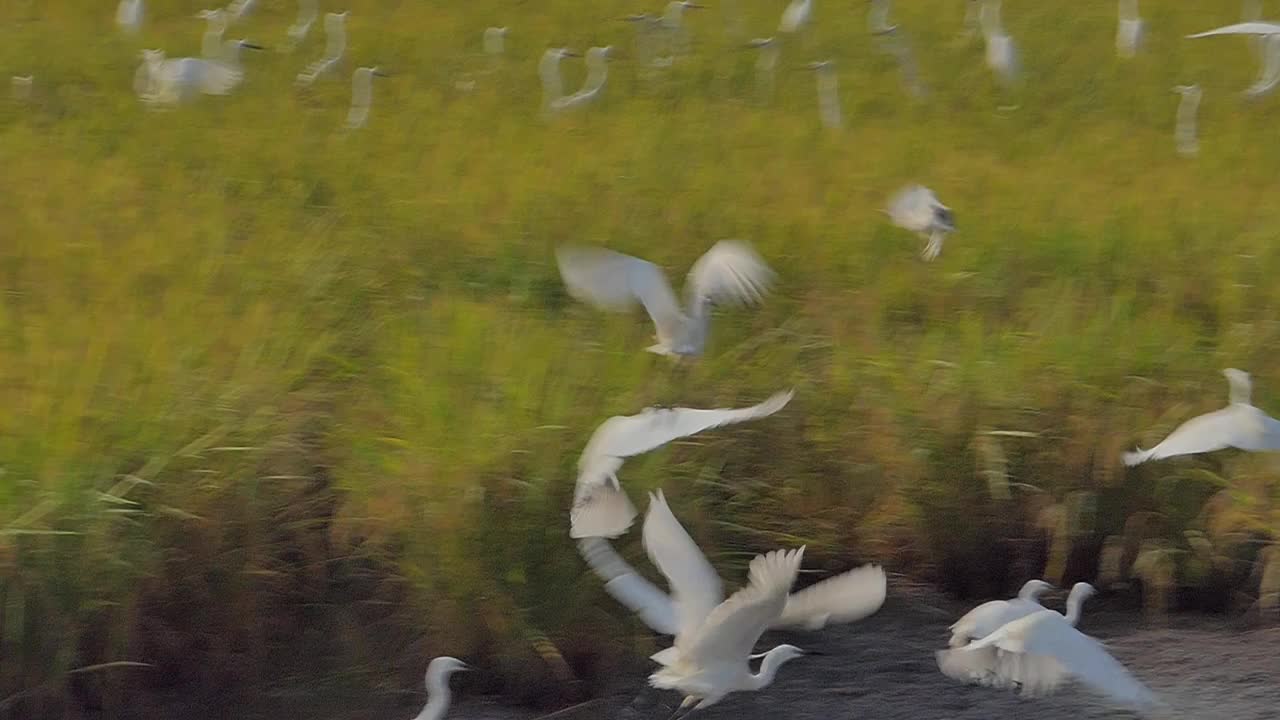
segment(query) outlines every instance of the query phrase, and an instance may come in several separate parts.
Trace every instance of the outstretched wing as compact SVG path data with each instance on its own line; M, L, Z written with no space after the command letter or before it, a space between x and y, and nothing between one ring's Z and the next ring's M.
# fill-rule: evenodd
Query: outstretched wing
M724 596L720 578L695 543L672 513L661 490L650 494L650 503L643 529L643 544L651 560L669 582L675 613L677 643L697 630Z
M686 319L663 272L654 264L631 256L597 247L585 246L563 246L556 251L558 265L563 280L571 296L605 310L622 311L629 309L637 301L643 305L656 326L658 337L665 338L677 337Z
M674 635L679 631L675 609L672 599L641 575L629 564L602 538L582 539L578 544L580 553L597 576L605 581L605 590L617 601L637 614L646 625L659 634Z
M782 615L769 626L775 628L798 626L811 630L819 629L828 624L853 622L874 614L884 603L887 587L886 575L880 566L867 565L817 583L788 597Z
M690 270L686 283L687 300L691 306L706 299L717 303L736 302L748 304L760 302L776 275L757 253L746 243L733 240L723 240L718 242L698 259Z
M1177 428L1167 437L1151 449L1125 453L1123 457L1125 464L1131 466L1147 461L1182 455L1210 452L1247 443L1250 436L1250 418L1247 412L1240 412L1240 406L1230 406L1188 420Z
M1199 38L1223 35L1267 35L1280 34L1280 25L1266 22L1244 22L1230 25L1199 33L1186 36L1188 38Z
M699 667L725 662L746 661L763 632L776 622L787 602L787 597L801 563L804 547L793 551L775 551L757 557L750 563L749 584L714 609L692 635L683 634L675 639L682 660Z

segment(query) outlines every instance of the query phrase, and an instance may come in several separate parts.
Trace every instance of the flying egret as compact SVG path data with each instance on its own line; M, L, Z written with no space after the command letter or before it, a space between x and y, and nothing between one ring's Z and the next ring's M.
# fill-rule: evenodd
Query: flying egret
M1222 372L1229 382L1229 404L1222 409L1198 416L1183 423L1158 444L1149 450L1138 449L1124 454L1123 459L1126 465L1136 465L1143 462L1182 455L1203 453L1231 447L1247 451L1280 451L1280 422L1251 404L1251 380L1248 373L1230 367Z
M1259 43L1255 46L1262 54L1262 65L1258 79L1244 91L1247 96L1256 98L1267 94L1280 84L1280 24L1265 22L1243 22L1187 36L1192 39L1225 35L1244 35L1256 38Z
M677 439L718 427L767 417L786 407L793 395L793 391L776 394L756 405L738 409L648 408L636 415L611 417L599 425L589 440L579 459L570 534L572 538L595 537L615 537L626 532L637 512L621 488L616 474L626 458L650 451Z
M226 8L229 23L234 23L243 19L252 9L256 0L233 0Z
M886 595L887 583L883 569L876 565L866 565L819 582L788 596L785 608L779 618L770 625L770 629L799 628L817 631L829 624L854 622L874 614L883 604ZM666 635L675 635L678 631L677 614L674 600L632 568L603 538L588 538L579 541L579 551L597 576L604 580L606 591L620 603L637 614L655 632Z
M771 683L782 664L806 653L793 645L778 645L763 655L760 673L752 674L748 660L759 637L782 616L805 550L775 551L754 557L749 566L749 584L723 601L720 578L670 510L660 490L652 495L643 530L644 544L650 558L670 584L678 623L673 646L651 656L663 667L650 675L650 684L657 688L678 690L686 695L679 709L710 707L734 691L758 691Z
M898 192L889 202L885 211L895 225L913 232L929 240L920 256L927 261L932 261L940 254L945 236L955 230L954 216L950 208L940 203L933 191L921 185L910 185Z
M1118 0L1118 22L1116 40L1117 53L1121 58L1129 59L1135 56L1141 45L1144 33L1144 23L1139 14L1138 0Z
M737 301L748 304L760 301L775 274L745 242L723 239L714 245L691 267L685 286L687 308L682 310L666 278L656 265L634 257L597 247L563 246L556 251L559 268L570 295L606 310L623 311L630 309L637 301L643 305L654 323L658 342L646 350L662 355L684 357L700 355L704 350L709 328L709 309L715 303Z
M890 0L870 0L868 15L868 29L871 34L877 35L892 32L898 26L889 23L889 16L891 8Z
M348 10L341 13L326 13L324 19L324 27L326 35L326 43L323 56L318 60L308 65L296 78L296 84L300 86L307 86L313 83L320 75L328 73L335 68L345 52L346 42L345 22L348 15Z
M564 96L563 87L563 82L559 67L561 60L567 57L579 57L580 55L562 47L560 48L551 48L544 52L539 63L539 73L543 90L543 98L542 111L545 116L553 112L555 103Z
M559 98L552 102L551 107L553 111L565 111L591 104L600 96L607 80L607 66L609 59L614 56L612 46L590 47L585 54L585 63L588 69L588 74L581 89L571 95Z
M298 13L296 19L286 30L287 40L282 47L282 51L289 52L294 50L304 41L318 14L318 0L298 0Z
M1018 71L1017 51L1012 39L1003 28L1001 18L1001 0L983 0L979 14L979 19L985 42L986 64L1006 83L1012 82L1016 78Z
M144 11L143 0L120 0L114 21L121 30L129 34L136 34L141 27Z
M451 698L451 692L448 683L449 677L455 672L472 670L472 668L456 658L445 656L441 656L432 660L429 664L425 674L425 685L428 696L428 702L421 711L413 720L441 720L447 712Z
M1077 630L1065 616L1052 610L1042 610L1010 622L984 638L949 653L989 653L994 649L996 659L992 668L994 678L989 684L1005 688L1019 687L1021 695L1031 697L1051 694L1071 679L1075 679L1096 692L1116 702L1146 711L1160 704L1153 693L1107 652L1103 644Z
M780 43L777 38L772 36L761 38L755 38L747 42L746 47L758 50L758 55L756 63L757 81L757 88L762 100L766 102L774 96L776 69L780 53Z
M352 101L346 121L346 128L351 129L362 128L366 124L371 103L372 83L373 77L386 77L387 75L381 71L376 67L361 67L353 72L352 81Z
M260 46L241 39L226 41L221 59L195 58L189 57L166 59L160 54L158 63L155 56L144 57L144 66L148 69L150 89L149 97L143 99L153 103L170 106L193 99L197 94L227 95L242 82L243 74L239 58L241 48L261 50Z
M794 34L804 30L812 21L813 0L791 0L781 16L778 28L778 33Z
M821 122L824 127L830 129L840 129L843 124L838 89L838 81L833 61L829 60L808 63L805 68L815 71L817 92Z
M1174 91L1181 95L1176 117L1175 137L1178 154L1189 157L1196 155L1198 151L1197 126L1197 113L1202 94L1200 87L1194 84L1174 86Z
M1031 614L1045 611L1036 598L1048 584L1033 580L1024 585L1023 592L1032 587L1032 595L1027 599L1020 597L1009 602L995 601L983 604L968 613L952 627L952 635L949 645L951 649L936 652L935 657L940 670L949 677L966 682L998 687L1004 682L998 670L999 656L994 648L989 647L984 650L968 650L968 645L988 636L1009 623ZM1079 621L1083 603L1096 592L1093 586L1080 581L1074 585L1066 601L1065 619L1074 627Z
M227 27L227 20L224 11L220 9L201 10L195 17L206 20L206 29L202 36L201 51L201 56L208 59L217 59L223 56L224 50L223 36Z

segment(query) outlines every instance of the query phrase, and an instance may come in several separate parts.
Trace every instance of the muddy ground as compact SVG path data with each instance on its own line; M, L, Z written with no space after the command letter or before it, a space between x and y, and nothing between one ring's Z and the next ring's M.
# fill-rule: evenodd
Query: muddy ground
M763 649L784 641L827 654L800 658L784 666L773 686L758 693L739 693L694 716L699 720L760 719L814 720L1075 720L1136 718L1137 714L1110 706L1075 685L1047 699L1021 699L1011 692L959 684L938 673L932 653L945 645L948 626L965 607L946 602L891 597L879 614L859 623L815 632L769 633L758 646ZM1280 628L1247 629L1240 621L1205 615L1174 615L1162 626L1145 621L1137 613L1087 606L1080 628L1107 643L1114 655L1177 711L1176 718L1214 720L1280 720ZM447 720L667 720L679 699L675 693L647 689L644 673L619 678L615 692L606 698L548 715L504 706L483 698L466 698L464 682ZM284 702L264 713L232 712L237 718L309 718L410 720L422 706L421 692L396 699L361 701L352 697L320 709L301 698Z

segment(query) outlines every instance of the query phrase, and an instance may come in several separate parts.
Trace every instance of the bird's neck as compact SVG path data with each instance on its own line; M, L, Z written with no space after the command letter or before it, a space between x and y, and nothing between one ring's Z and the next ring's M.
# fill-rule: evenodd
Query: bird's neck
M776 647L765 654L759 673L753 674L748 674L748 690L758 690L772 684L779 669L791 657L784 657L778 654L780 647Z
M1065 619L1073 626L1077 625L1080 618L1082 608L1083 600L1079 595L1071 594L1068 598L1066 605Z
M451 695L447 685L441 679L432 679L436 681L428 685L429 696L427 704L414 720L441 720L444 716L450 703Z

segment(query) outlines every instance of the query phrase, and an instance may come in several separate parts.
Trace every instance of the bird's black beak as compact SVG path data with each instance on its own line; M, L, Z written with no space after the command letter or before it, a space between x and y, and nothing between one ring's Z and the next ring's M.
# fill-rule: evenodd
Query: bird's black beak
M255 44L246 42L242 42L241 47L249 49L258 50L265 50L265 47Z
M375 76L382 77L390 77L391 74L384 72L376 70L371 73ZM466 668L469 669L471 668Z
M565 52L564 55L566 57L581 57L583 56L579 53L571 52Z
M823 651L805 650L804 649L803 654L807 656L826 656L829 654Z

